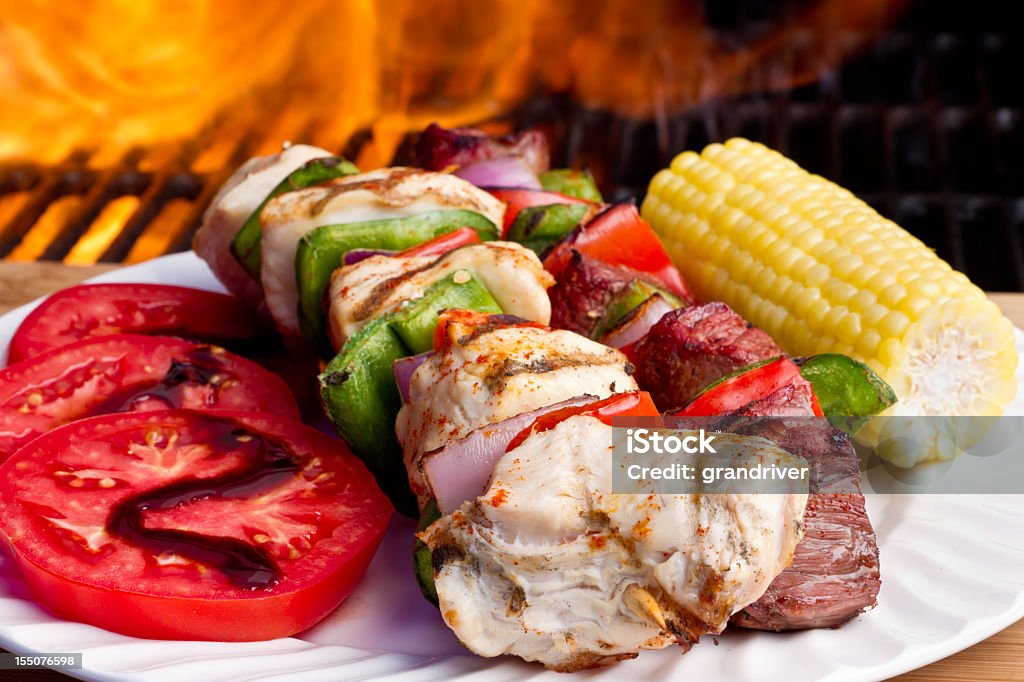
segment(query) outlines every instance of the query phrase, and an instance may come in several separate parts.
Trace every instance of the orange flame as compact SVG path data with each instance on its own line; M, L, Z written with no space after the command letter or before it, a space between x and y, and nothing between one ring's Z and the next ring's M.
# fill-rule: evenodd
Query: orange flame
M246 0L109 0L68 3L55 0L0 0L0 159L22 158L56 164L76 150L94 151L94 166L113 165L132 147L195 137L224 116L243 123L248 109L272 149L284 138L319 137L342 141L355 130L372 124L378 149L370 163L383 163L403 133L436 119L452 125L480 121L510 108L538 88L572 90L586 104L640 119L677 111L711 97L749 87L749 73L755 64L792 57L787 51L796 32L813 34L838 23L858 39L844 45L822 42L794 68L778 69L785 81L760 84L777 88L813 78L879 30L894 14L892 2L869 0L856 3L824 0L746 50L728 50L707 26L698 3L674 0L545 3L534 0L394 0L306 0L294 3L253 3Z
M355 131L372 131L356 162L365 169L387 164L405 134L435 120L446 126L478 123L507 112L539 92L569 91L582 104L632 118L660 119L714 97L753 89L773 89L813 80L886 28L903 2L820 0L743 49L727 46L708 25L697 0L566 0L554 3L539 0L304 0L285 4L235 0L0 0L0 163L22 160L41 165L83 161L96 170L134 164L142 170L190 170L218 180L249 155L273 153L286 140L308 142L339 152ZM85 235L97 244L75 246L73 260L86 261L103 252L116 226L130 220L133 201L120 201L115 209L102 211ZM60 212L42 216L13 255L27 259L45 251L51 238L77 217L77 202L67 202ZM159 245L170 239L147 229L141 242ZM824 40L841 25L846 41ZM130 253L133 260L148 255L140 245ZM179 199L167 203L180 213Z

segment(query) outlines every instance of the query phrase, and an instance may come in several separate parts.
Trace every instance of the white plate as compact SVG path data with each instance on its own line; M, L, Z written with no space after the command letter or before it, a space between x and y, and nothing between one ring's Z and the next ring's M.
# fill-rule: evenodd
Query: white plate
M716 639L707 637L684 657L672 649L642 653L638 660L579 676L602 679L639 678L702 680L846 680L879 680L930 663L978 642L1024 616L1024 496L871 496L867 504L880 544L883 582L877 608L840 629L781 634L731 630ZM447 630L436 611L420 597L410 567L411 522L399 518L393 524L363 583L342 607L315 628L297 637L257 643L176 642L133 639L86 625L58 620L31 602L8 557L0 553L0 645L18 652L83 652L84 669L69 672L84 679L137 681L346 680L391 675L403 680L449 679L463 675L492 680L530 677L564 681L571 678L508 658L484 660L467 653ZM97 280L162 282L221 289L205 265L192 254L178 254L108 273ZM0 350L4 348L31 304L0 318ZM1012 411L1024 414L1024 388ZM1018 353L1024 348L1024 336L1018 332Z

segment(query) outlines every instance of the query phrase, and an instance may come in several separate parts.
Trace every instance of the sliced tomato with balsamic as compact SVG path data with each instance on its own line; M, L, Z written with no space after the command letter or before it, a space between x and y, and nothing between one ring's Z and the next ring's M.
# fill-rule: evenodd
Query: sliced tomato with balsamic
M108 413L182 408L211 409L215 408L271 412L297 418L298 411L291 393L281 378L250 361L213 346L197 344L176 338L135 335L114 335L89 339L57 348L0 370L0 461L39 434L76 419Z
M198 289L158 284L112 283L82 284L65 289L50 296L32 311L19 327L10 344L9 363L13 363L58 346L96 336L123 333L175 336L221 344L239 340L250 340L267 333L267 328L245 304L233 296Z
M263 413L169 410L157 412L108 415L78 421L40 436L0 467L0 528L33 596L55 615L136 637L160 639L251 641L289 636L313 625L338 606L360 580L383 535L393 510L364 466L339 441L291 419Z
M544 267L557 277L566 266L574 250L613 265L621 265L647 275L651 280L687 302L694 302L693 297L658 237L650 226L641 216L633 203L621 203L609 207L586 223L576 228L544 258Z
M502 234L504 238L519 212L528 207L562 204L573 204L596 205L592 202L552 191L509 188L487 188L488 192L506 204Z
M472 244L482 243L476 229L468 228L459 228L448 233L434 238L416 246L411 247L395 255L399 257L438 257L458 248Z
M647 391L634 391L623 393L619 393L594 402L562 408L541 415L529 426L513 437L506 449L506 453L518 447L528 438L534 434L550 430L570 417L579 416L589 416L594 417L609 425L613 424L612 419L618 417L657 417L661 415Z
M799 367L788 358L780 357L742 369L722 379L708 387L683 408L671 416L688 417L715 416L736 411L753 402L764 399L788 385L801 376ZM822 412L817 400L811 391L811 405L814 416L822 416Z

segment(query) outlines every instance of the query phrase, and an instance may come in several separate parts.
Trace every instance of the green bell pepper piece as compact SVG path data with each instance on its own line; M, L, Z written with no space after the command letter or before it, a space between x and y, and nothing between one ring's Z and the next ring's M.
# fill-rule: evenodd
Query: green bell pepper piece
M418 354L431 350L439 313L443 310L457 308L473 310L479 312L498 314L503 312L484 285L474 276L462 269L429 286L423 296L410 302L398 312L391 326L412 354Z
M543 189L556 192L581 199L599 203L603 202L603 198L590 171L586 169L579 171L571 169L555 169L541 172L538 176Z
M592 208L586 204L549 204L551 205L533 206L522 209L518 214L510 227L506 236L508 240L518 242L540 254L552 244L560 240L577 226Z
M596 330L594 338L600 338L619 324L634 310L652 296L659 295L673 308L683 307L683 301L678 297L643 280L633 279L628 286L617 294L606 309L601 321Z
M305 234L300 240L296 255L296 280L298 289L300 326L306 338L322 347L326 342L325 314L322 306L323 298L333 272L340 267L345 253L357 249L403 250L463 227L469 227L475 230L482 241L496 240L499 235L498 227L481 214L463 210L443 210L400 218L321 226Z
M231 245L232 254L255 279L259 280L261 263L261 244L262 230L259 217L264 207L271 199L288 192L312 186L331 179L359 173L358 167L340 157L325 157L311 160L292 172L274 188L247 219L233 239Z
M439 602L434 581L434 573L431 549L418 538L415 543L413 554L413 566L417 582L424 597L436 606ZM435 498L431 497L420 516L416 532L421 532L441 517Z
M374 320L352 337L318 377L321 401L330 420L355 454L362 459L397 509L406 515L415 508L415 501L409 489L400 447L394 431L394 420L401 406L401 399L393 375L393 362L410 354L392 328L390 316L383 316Z
M822 354L794 361L800 366L801 375L811 383L823 412L834 427L853 435L874 415L879 414L897 401L895 393L891 387L865 364L844 355L836 354Z

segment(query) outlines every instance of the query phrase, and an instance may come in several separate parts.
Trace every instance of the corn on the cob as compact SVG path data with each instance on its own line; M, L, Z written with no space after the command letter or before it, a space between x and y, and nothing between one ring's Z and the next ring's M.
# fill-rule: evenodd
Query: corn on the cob
M711 144L700 154L686 151L652 179L642 214L662 237L670 254L700 299L725 301L751 322L765 329L789 352L800 355L828 352L845 353L866 362L893 386L899 400L892 413L912 415L998 415L1016 393L1016 357L1013 326L983 292L898 225L882 217L847 190L807 172L777 152L743 139L733 139L724 144Z

